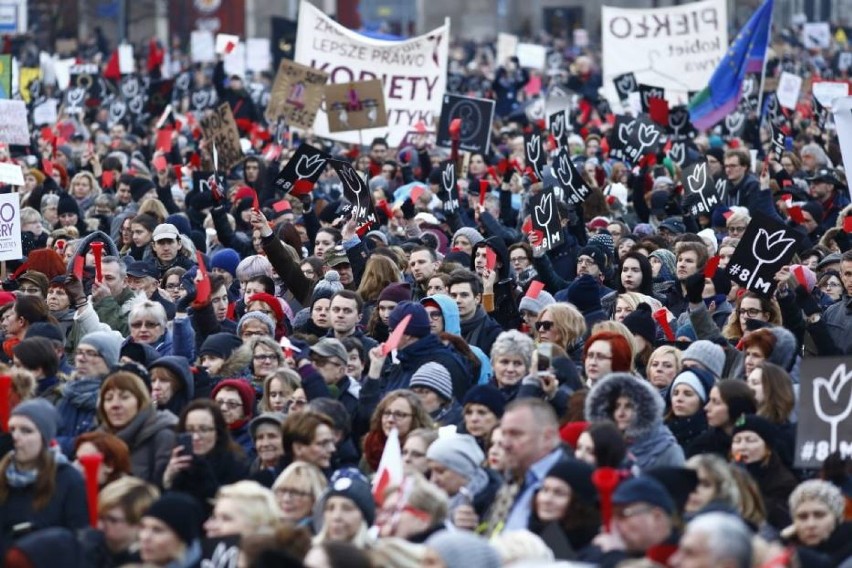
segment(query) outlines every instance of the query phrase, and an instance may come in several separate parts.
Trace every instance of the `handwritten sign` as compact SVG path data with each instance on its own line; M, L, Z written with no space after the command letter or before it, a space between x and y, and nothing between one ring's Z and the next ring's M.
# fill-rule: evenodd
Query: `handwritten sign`
M337 132L375 128L387 126L387 113L385 107L383 88L381 80L373 80L341 84L325 85L326 107L330 132Z
M26 103L19 100L0 100L0 142L9 144L29 146L30 142L30 137L28 125Z
M239 162L243 156L236 124L230 107L228 103L224 103L199 121L207 142L215 146L218 153L218 161L223 170L228 170Z
M312 128L322 101L324 86L328 80L329 74L323 71L287 60L282 60L272 88L266 114L267 120L273 122L282 119L288 124L307 129Z

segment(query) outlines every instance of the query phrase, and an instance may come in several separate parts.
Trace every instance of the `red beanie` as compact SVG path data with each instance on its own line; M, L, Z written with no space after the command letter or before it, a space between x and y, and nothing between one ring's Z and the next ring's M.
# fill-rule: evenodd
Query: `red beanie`
M254 389L248 381L236 378L221 380L214 388L211 395L214 400L218 392L225 388L230 388L237 391L242 401L244 412L246 418L251 418L254 412L254 406L256 397Z
M569 445L572 449L576 449L579 437L587 428L589 426L589 422L581 421L569 422L563 425L560 430L560 436L563 441Z
M247 307L254 302L258 301L267 304L274 312L277 324L280 325L285 317L281 304L275 296L264 292L265 293L257 293L251 296L246 304Z

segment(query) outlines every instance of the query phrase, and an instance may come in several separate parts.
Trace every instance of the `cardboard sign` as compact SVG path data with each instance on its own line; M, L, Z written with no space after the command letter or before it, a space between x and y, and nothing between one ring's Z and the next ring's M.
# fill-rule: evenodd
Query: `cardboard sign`
M17 163L0 163L0 183L17 186L23 186L24 184L23 170Z
M793 110L796 108L802 88L803 81L802 77L788 72L782 72L778 84L776 92L776 96L780 105L785 108Z
M713 177L709 174L707 162L699 162L689 166L683 170L682 175L684 182L684 194L683 205L694 218L701 214L709 215L711 211L719 202Z
M834 99L849 96L849 83L844 81L814 81L812 84L812 92L814 99L820 103L825 108L831 109Z
M667 125L670 140L681 142L695 137L696 131L690 120L690 116L687 106L683 105L679 105L669 109Z
M33 123L37 126L55 124L58 120L58 100L50 98L39 104L33 108Z
M20 214L20 198L17 193L9 193L7 194L0 194L0 261L9 260L17 260L23 258L22 247L22 236ZM15 166L18 171L18 175L22 176L21 170L20 166Z
M275 182L275 187L286 193L290 193L299 181L305 180L312 185L316 183L325 170L330 158L328 154L303 142L277 176Z
M460 119L461 123L460 132L460 150L488 154L490 150L491 128L496 104L494 100L482 99L457 95L444 95L437 135L437 145L441 147L450 148L452 140L448 129L453 119Z
M555 140L558 148L567 147L569 134L571 129L570 124L570 119L567 110L561 110L550 115L548 123L549 129Z
M829 22L809 22L804 24L802 32L802 38L805 49L826 49L831 46L832 36Z
M266 117L269 122L273 123L281 119L287 124L309 129L313 126L316 116L321 104L325 85L328 79L329 75L323 71L315 69L284 59L280 63L270 95L269 105L267 106Z
M441 182L441 186L444 191L438 194L443 203L442 207L445 213L450 214L458 211L459 207L459 194L456 181L455 163L449 160L442 163L440 167L442 172Z
M537 249L547 251L562 243L561 223L556 204L557 200L552 188L547 188L530 198L530 206L532 225L532 230L541 232L543 237L536 245Z
M504 65L508 62L509 58L515 56L519 40L518 36L511 34L500 32L497 37L497 59L496 63L499 65Z
M539 181L543 178L543 170L547 163L547 152L542 146L542 135L539 133L524 134L524 146L526 162L533 170Z
M338 160L328 160L335 170L343 186L343 194L346 200L353 205L352 216L359 224L368 223L377 223L377 216L368 185L364 179L349 162Z
M817 469L829 455L839 450L843 459L852 458L852 422L849 418L852 411L852 365L847 357L806 358L802 360L800 374L801 380L799 398L795 466L800 468Z
M520 67L542 70L546 68L547 52L546 47L540 45L527 43L517 43L515 54L518 58Z
M650 113L651 105L651 99L665 99L665 88L644 84L640 84L638 87L642 112L647 114Z
M567 147L559 148L559 150L553 164L552 171L553 176L557 179L562 189L564 195L564 199L567 203L574 204L582 203L590 195L591 190L586 184L570 157Z
M627 100L630 94L637 91L639 86L635 74L632 72L628 72L614 77L613 81L619 100L623 102Z
M783 266L788 264L797 250L797 245L801 237L800 233L789 228L781 222L760 213L755 212L734 252L729 261L726 271L732 280L742 287L766 297L772 297L776 287L775 275Z
M190 46L191 58L193 63L207 63L214 62L216 58L215 43L215 39L213 33L208 30L192 30L190 37Z
M329 132L336 132L374 128L387 126L387 113L385 106L383 88L381 80L374 80L342 84L326 85L324 89L329 128Z
M17 100L0 100L0 142L9 144L29 146L30 142L30 137L28 123L27 107L23 101Z
M631 127L625 127L628 135L626 144L624 148L625 155L631 162L635 164L644 156L650 154L656 154L659 150L663 133L662 128L645 116L641 116L634 121ZM623 136L626 132L620 132L619 137Z
M229 103L224 103L200 120L200 125L208 142L214 146L218 152L218 159L221 169L227 171L239 162L243 157L238 131Z

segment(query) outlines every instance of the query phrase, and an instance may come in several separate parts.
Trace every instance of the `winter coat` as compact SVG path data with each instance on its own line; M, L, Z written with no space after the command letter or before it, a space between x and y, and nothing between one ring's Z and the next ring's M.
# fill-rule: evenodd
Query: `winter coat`
M163 410L170 411L174 416L179 416L185 406L195 398L195 389L194 380L189 368L187 359L183 357L173 355L158 358L149 368L162 367L168 370L178 379L180 386L173 395L171 399L163 406L158 406L158 410Z
M443 344L436 335L430 333L397 352L396 357L399 361L394 363L390 357L386 359L381 378L381 389L384 394L397 389L408 388L412 376L420 367L429 362L436 362L446 367L452 377L454 397L458 400L462 400L466 392L472 385L472 380L468 369L459 355L453 350Z
M18 525L30 525L33 531L49 527L62 527L72 530L81 529L89 525L88 510L84 481L81 474L68 461L58 457L53 495L44 507L38 510L33 509L34 485L18 488L10 487L8 497L0 506L0 553L4 553L15 539L13 529Z
M135 298L135 293L130 288L126 288L117 296L107 296L93 302L94 309L98 316L99 320L120 333L125 337L129 335L128 316L131 301Z
M130 450L131 470L134 476L152 483L157 483L161 480L175 444L176 437L174 429L178 421L177 416L168 411L157 411L152 407L141 409L130 423L120 430L113 431L105 425L100 429L114 434L125 442Z
M474 314L469 320L461 322L461 336L470 344L479 347L483 352L487 354L491 352L491 348L499 335L503 330L499 323L488 315L485 311L483 307L478 305Z
M666 425L675 437L681 447L685 449L700 435L707 430L708 425L705 412L700 408L694 415L686 417L681 417L673 416L666 420Z
M799 482L789 469L785 467L776 453L772 453L766 463L758 462L749 464L745 466L758 485L766 510L766 519L769 524L779 530L786 528L792 522L788 505L788 498Z
M64 454L70 457L74 452L74 440L81 434L95 429L97 404L102 378L83 378L67 382L63 390L63 395L57 407L60 418L60 423L56 437Z
M814 555L816 561L805 565L812 566L816 566L816 562L822 561L824 566L839 566L847 559L852 558L852 522L847 521L838 525L828 538L815 546L811 547L806 547L793 540L791 544L796 544L800 553L805 551Z
M624 437L628 444L628 453L634 460L638 468L643 471L658 466L682 466L684 462L684 453L674 436L662 422L664 403L662 398L651 384L628 373L613 373L598 381L588 393L585 404L585 419L591 422L611 420L617 399L622 396L629 398L634 404L634 418L624 432Z
M827 309L823 317L830 336L839 351L843 354L849 355L852 354L852 298L846 297L837 302Z
M431 300L437 303L441 310L444 321L444 332L461 337L461 324L457 305L449 296L442 294L425 297L422 301ZM492 373L490 358L483 350L476 346L471 344L467 345L480 361L481 369L475 384L485 384L490 380ZM452 351L456 352L451 346Z
M184 492L197 499L200 504L208 514L211 510L210 500L215 497L216 493L221 486L228 485L247 478L249 474L249 462L241 455L226 449L220 450L215 449L205 456L194 456L190 466L176 474L170 489Z

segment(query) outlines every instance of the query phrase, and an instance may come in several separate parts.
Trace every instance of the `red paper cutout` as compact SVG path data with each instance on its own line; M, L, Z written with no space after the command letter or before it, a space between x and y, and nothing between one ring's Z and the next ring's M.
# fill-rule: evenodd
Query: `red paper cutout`
M82 283L83 278L85 257L81 256L76 256L74 262L73 269L73 273Z
M460 140L461 118L456 118L451 121L449 127L449 133L452 140Z
M300 179L295 182L291 193L296 196L302 195L306 195L311 193L313 188L313 183L306 179Z
M199 273L202 275L202 279L196 283L196 298L194 303L197 305L203 305L207 303L211 293L211 286L209 276L205 265L203 256L200 251L196 251L197 256L198 268Z
M493 271L496 265L497 260L497 256L494 250L486 246L486 268L491 271Z
M538 298L540 293L544 288L544 283L540 281L534 280L530 284L527 291L526 296L534 300Z
M801 224L805 222L805 220L801 206L796 205L788 208L788 212L789 216L792 220L798 224Z
M273 204L273 210L278 213L291 210L292 208L290 202L285 199L283 199Z
M714 276L719 264L720 260L721 260L719 256L714 256L708 260L705 267L704 274L706 278L711 278Z
M648 99L648 107L650 118L656 123L662 126L668 127L669 109L668 102L662 98L652 97Z
M157 155L154 159L152 164L155 170L159 172L165 171L167 168L167 161L163 155Z
M483 205L489 189L489 183L485 180L481 180L479 183L480 187L479 188L479 205L481 206Z
M113 187L114 183L114 170L105 170L102 174L101 178L101 182L102 187L109 188Z
M808 288L807 284L806 275L803 267L800 265L793 268L793 273L798 283L803 287Z
M843 227L845 232L848 233L852 233L852 215L848 215L844 220Z
M42 158L42 166L44 171L46 175L52 177L54 172L53 163L45 158Z
M422 195L424 191L423 187L418 185L413 188L412 189L410 195L412 202L417 202L418 200Z
M156 150L166 153L171 151L172 147L172 140L173 128L164 128L157 131L156 138Z
M386 342L382 344L382 353L385 357L397 348L401 340L412 317L412 315L408 314L397 324L393 331L389 336Z

